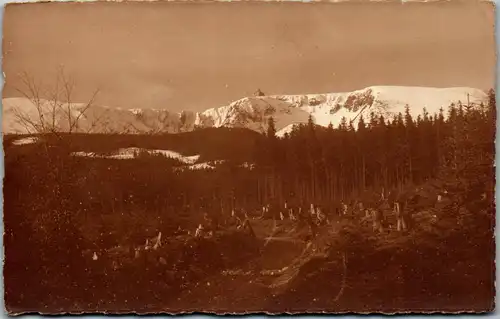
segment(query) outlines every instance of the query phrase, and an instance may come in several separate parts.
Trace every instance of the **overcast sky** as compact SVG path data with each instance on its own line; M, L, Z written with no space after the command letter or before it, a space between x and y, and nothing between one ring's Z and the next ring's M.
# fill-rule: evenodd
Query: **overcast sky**
M3 52L6 81L4 97L17 96L15 88L21 86L16 75L24 70L40 81L50 84L59 65L63 65L65 69L76 81L76 97L80 102L88 99L94 89L99 88L98 103L110 106L201 110L226 104L231 101L252 94L258 87L267 94L292 94L349 91L372 85L403 85L443 87L468 86L486 89L494 86L495 67L494 18L493 6L488 4L472 4L470 0L438 3L403 4L399 3L338 3L330 4L282 3L215 3L206 4L168 3L73 3L9 4L5 12Z

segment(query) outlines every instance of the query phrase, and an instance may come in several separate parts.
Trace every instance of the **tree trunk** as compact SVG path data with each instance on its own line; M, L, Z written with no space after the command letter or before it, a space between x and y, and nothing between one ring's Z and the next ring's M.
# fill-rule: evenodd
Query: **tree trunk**
M362 190L364 191L366 188L366 168L365 157L363 154L362 159Z

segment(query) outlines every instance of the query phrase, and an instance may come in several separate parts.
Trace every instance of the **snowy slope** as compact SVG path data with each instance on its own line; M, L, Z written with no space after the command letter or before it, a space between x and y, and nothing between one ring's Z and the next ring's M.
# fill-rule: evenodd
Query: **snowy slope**
M169 150L155 150L139 148L133 147L128 148L123 148L119 149L111 155L107 155L97 154L93 152L76 152L72 153L73 156L84 157L100 158L117 159L133 159L137 158L139 154L144 153L151 155L160 155L169 158L177 160L182 163L191 165L195 164L198 160L200 156L199 155L189 156L185 156L177 152Z
M192 130L193 126L188 123L194 123L195 112L183 112L188 124L182 127L183 114L166 110L146 109L126 109L95 105L85 109L86 105L81 103L63 104L53 109L51 101L43 100L35 104L25 98L4 98L2 102L2 124L4 133L34 133L40 131L33 129L33 123L40 127L43 122L45 128L54 128L58 131L68 131L69 126L68 113L72 116L71 123L79 123L76 131L86 133L143 133L176 132L183 130Z
M349 120L358 120L361 114L365 119L369 118L371 111L378 115L383 115L387 120L400 113L404 113L405 106L409 105L411 114L415 117L423 112L424 107L429 114L438 113L440 108L447 109L451 104L460 101L467 104L467 94L469 94L469 102L474 103L479 103L486 100L486 93L480 90L469 88L447 88L443 89L435 88L413 87L379 86L374 86L362 90L351 92L308 96L310 102L311 99L321 102L315 106L301 106L312 114L316 124L326 126L331 122L335 126L339 125L342 117L346 117ZM299 97L293 96L292 98L296 99Z
M452 103L457 104L458 102L476 104L486 101L487 96L484 91L468 87L447 88L409 87L387 86L374 86L365 89L351 92L310 95L277 97L286 99L311 115L317 125L327 126L331 123L337 128L344 116L348 123L352 120L355 127L360 118L369 119L372 112L376 115L382 115L387 119L391 119L399 113L404 114L407 104L411 114L414 118L423 113L424 107L430 115L436 114L443 108L445 116L449 107ZM290 124L278 129L277 135L282 136L286 133L290 133L295 123ZM301 121L296 123L304 123Z
M293 124L306 122L311 114L315 123L322 126L328 126L331 122L336 128L344 117L356 125L361 115L368 120L371 112L377 115L382 115L388 120L400 112L404 113L405 105L409 106L411 114L415 117L423 112L424 107L430 115L439 112L440 107L446 111L450 104L460 102L477 104L487 99L486 93L477 89L464 87L452 88L437 88L394 86L374 86L350 92L317 94L246 97L221 107L211 108L199 113L185 111L180 113L151 109L124 109L99 106L93 106L79 119L79 132L120 133L147 133L191 131L196 127L240 127L262 132L266 130L269 117L273 116L279 136L292 130ZM39 121L36 108L29 100L20 98L3 98L3 133L26 132L25 127L16 114L20 109L24 116L35 122ZM67 130L67 112L59 111L56 117L58 130ZM72 117L76 118L83 108L84 104L74 104L70 106ZM46 112L44 118L46 122L53 118L50 111L50 103L44 101Z
M452 103L466 103L469 96L469 103L479 103L486 100L486 93L480 90L472 88L439 88L384 86L375 86L351 92L301 95L265 96L243 98L226 106L207 110L197 117L198 125L245 127L259 131L266 130L268 118L271 116L275 119L275 123L279 137L291 131L295 123L306 123L310 114L317 125L327 126L331 123L336 128L344 117L355 125L361 116L368 120L372 111L375 115L383 115L386 119L390 119L399 113L403 113L407 104L410 108L410 113L415 117L423 113L424 107L430 115L438 112L441 107L445 112Z
M289 101L280 99L277 97L247 97L225 106L210 109L198 114L195 124L203 127L210 126L218 127L225 126L247 128L258 131L266 130L269 117L273 117L277 128L283 127L291 123L307 121L309 114L306 110L294 107Z

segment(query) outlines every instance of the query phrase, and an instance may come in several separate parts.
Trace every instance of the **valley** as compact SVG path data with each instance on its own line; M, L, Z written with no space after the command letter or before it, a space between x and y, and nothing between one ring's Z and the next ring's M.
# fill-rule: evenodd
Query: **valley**
M271 120L265 135L246 128L208 128L175 134L109 134L55 133L4 136L6 174L5 179L6 274L23 273L21 277L6 276L6 297L11 311L35 309L42 312L48 307L76 313L106 309L118 313L182 312L201 311L222 313L331 311L335 312L368 311L432 310L435 304L450 304L449 311L491 309L494 240L492 235L494 219L492 123L494 99L491 94L484 105L467 108L452 106L448 118L441 115L412 118L410 113L388 122L373 118L365 124L361 119L354 131L344 122L338 128L317 126L310 119L279 138ZM404 206L406 224L402 229L395 206ZM467 135L454 135L453 126L458 124ZM470 291L474 291L478 299L470 299ZM443 262L455 266L444 270Z

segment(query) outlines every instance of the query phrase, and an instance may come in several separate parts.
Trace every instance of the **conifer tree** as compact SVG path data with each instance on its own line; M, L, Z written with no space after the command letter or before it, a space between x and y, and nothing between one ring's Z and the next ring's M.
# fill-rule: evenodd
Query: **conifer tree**
M314 131L315 127L314 118L313 120L312 114L309 114L308 119L307 126L309 130Z
M268 120L267 137L270 138L274 139L276 136L276 131L274 118L271 115Z

